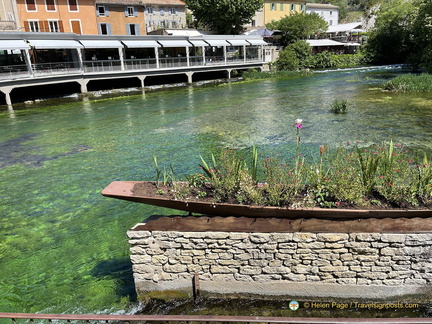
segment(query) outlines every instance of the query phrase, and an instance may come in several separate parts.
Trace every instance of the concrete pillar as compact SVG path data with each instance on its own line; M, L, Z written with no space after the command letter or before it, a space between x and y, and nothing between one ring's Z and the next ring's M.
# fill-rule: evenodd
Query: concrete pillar
M144 83L146 76L138 76L139 80L140 78L141 84L141 88L144 88L145 86L145 81Z
M227 70L228 74L228 79L231 79L231 75L232 69L229 69Z
M159 69L159 55L158 48L156 47L154 48L155 52L156 64L156 68Z
M224 58L224 63L226 66L227 62L226 47L227 46L223 46Z
M189 51L190 47L186 47L186 53L187 65L189 68L190 64L190 55Z
M87 89L87 85L89 81L90 80L81 79L83 80L78 81L81 87L81 93L85 93L89 91Z
M6 105L7 103L8 108L10 108L12 107L12 103L10 95L10 93L13 89L13 87L9 86L5 87L0 88L0 91L4 93L5 95Z
M188 83L191 84L192 82L192 77L194 73L195 72L186 72L185 74L187 75L188 79Z
M123 71L125 70L124 59L124 48L119 48L118 51L119 51L119 55L121 66L121 70Z
M244 63L246 63L246 45L243 45L243 51L244 59Z
M24 58L28 73L29 73L30 77L34 77L33 72L31 61L30 54L28 49L25 49L24 52Z
M203 64L201 65L206 65L205 49L205 46L202 46L202 50Z
M77 54L79 65L80 70L84 72L86 71L84 71L83 60L83 50L81 49L77 49Z

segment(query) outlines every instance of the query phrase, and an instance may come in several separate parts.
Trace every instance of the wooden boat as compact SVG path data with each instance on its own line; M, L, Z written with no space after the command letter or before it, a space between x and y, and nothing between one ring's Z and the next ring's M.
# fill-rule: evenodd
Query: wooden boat
M217 216L230 216L263 217L290 218L294 219L301 218L311 218L334 219L340 218L344 219L349 218L355 218L359 219L366 218L395 218L432 217L432 210L414 210L396 209L374 210L342 209L337 208L333 209L317 208L298 208L233 204L196 201L176 200L167 198L162 196L158 197L147 197L134 193L134 187L144 181L115 181L110 184L102 191L102 195L113 198L142 203L155 206L168 208L193 213Z

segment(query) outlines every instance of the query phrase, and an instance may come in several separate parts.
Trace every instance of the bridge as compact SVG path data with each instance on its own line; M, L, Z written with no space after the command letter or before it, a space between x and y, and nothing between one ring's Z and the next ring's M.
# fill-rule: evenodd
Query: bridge
M142 89L146 84L145 79L150 76L164 76L183 75L187 83L193 83L195 74L223 71L229 79L233 70L262 69L265 62L265 48L267 44L259 36L207 35L201 37L179 36L107 36L52 33L0 33L0 59L0 91L4 94L7 105L12 105L11 93L17 88L64 83L77 83L82 93L88 92L88 85L97 80L120 79L137 79Z

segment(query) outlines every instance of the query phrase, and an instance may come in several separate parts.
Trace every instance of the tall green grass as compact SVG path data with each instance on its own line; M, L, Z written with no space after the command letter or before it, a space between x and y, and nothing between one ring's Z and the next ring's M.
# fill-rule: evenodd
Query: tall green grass
M409 74L405 74L388 81L383 85L383 89L386 90L400 92L432 92L432 75L425 73L419 75Z

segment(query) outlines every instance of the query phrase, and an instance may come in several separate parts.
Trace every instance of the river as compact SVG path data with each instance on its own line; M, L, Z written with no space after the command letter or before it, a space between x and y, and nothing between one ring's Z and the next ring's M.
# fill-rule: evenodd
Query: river
M131 313L135 304L134 290L126 231L152 214L174 214L174 211L102 197L100 191L113 180L155 180L153 156L157 155L160 165L172 165L178 176L199 171L199 155L207 156L224 148L247 148L255 144L262 154L292 155L295 140L294 119L304 119L301 142L307 152L315 152L321 144L346 145L357 142L362 145L391 140L416 149L432 150L432 94L395 94L381 91L378 86L401 71L389 69L362 69L320 73L304 77L232 83L203 87L186 87L97 101L55 103L47 101L37 108L0 112L0 312L82 313ZM336 115L328 112L333 99L348 99L348 114Z

